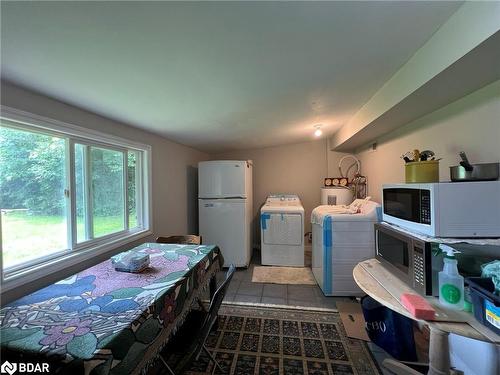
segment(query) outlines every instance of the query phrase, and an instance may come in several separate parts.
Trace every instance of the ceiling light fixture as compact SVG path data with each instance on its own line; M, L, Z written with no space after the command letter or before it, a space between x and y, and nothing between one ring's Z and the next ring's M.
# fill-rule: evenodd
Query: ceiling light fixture
M314 134L316 137L320 137L322 134L321 125L319 125L315 126L316 131L315 129Z

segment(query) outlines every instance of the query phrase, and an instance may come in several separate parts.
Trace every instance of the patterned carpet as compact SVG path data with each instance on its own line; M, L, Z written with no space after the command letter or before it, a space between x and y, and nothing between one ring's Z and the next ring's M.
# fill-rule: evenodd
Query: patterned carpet
M379 374L380 372L365 342L347 337L338 312L321 312L249 306L223 305L220 311L220 318L218 330L213 332L207 341L207 345L227 373L240 375L281 374L307 374L311 375L336 374L340 375L347 374ZM211 372L213 365L202 355L199 360L193 364L187 374L206 374Z

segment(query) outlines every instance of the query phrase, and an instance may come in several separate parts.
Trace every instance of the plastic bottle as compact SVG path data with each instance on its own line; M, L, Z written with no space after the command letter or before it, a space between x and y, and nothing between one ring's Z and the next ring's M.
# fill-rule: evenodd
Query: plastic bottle
M442 244L438 245L442 251L446 253L444 257L444 265L443 269L439 274L439 302L444 306L452 309L461 310L464 308L464 279L458 272L457 261L454 255L457 251L449 246Z

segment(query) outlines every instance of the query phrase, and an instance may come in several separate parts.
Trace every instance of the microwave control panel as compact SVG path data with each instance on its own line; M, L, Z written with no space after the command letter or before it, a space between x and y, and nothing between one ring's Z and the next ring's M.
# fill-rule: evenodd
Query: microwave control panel
M430 190L421 190L420 195L420 221L422 224L426 224L430 225L431 223L431 213L430 194Z
M425 290L425 262L423 249L419 248L415 246L413 254L414 274L414 281L415 285L413 286L417 289L421 289L420 288Z

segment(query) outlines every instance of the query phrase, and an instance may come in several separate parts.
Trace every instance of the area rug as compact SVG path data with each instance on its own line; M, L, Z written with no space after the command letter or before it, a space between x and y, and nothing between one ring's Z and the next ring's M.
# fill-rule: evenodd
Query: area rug
M348 338L338 313L332 312L317 312L265 307L247 307L225 304L221 307L218 328L208 337L207 346L222 366L226 374L244 375L275 374L343 375L348 374L369 375L381 373L368 348L364 341ZM186 374L209 374L213 366L203 354L191 367Z
M284 267L262 266L254 266L252 277L252 282L264 283L285 284L317 285L317 284L310 268L306 267Z

